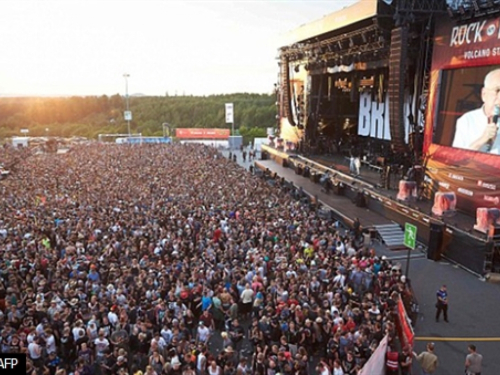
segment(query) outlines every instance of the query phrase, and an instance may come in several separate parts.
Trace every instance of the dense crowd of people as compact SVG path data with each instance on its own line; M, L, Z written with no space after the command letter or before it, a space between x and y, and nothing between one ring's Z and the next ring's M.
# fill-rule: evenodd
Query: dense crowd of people
M357 374L386 333L394 338L393 308L403 287L399 270L330 219L320 218L309 204L283 187L279 180L272 184L249 172L210 147L195 145L110 145L97 143L75 146L65 154L36 154L15 158L21 151L5 148L0 153L0 159L16 160L9 177L1 182L0 260L0 352L28 354L28 375L126 375L234 375L251 374L260 375Z

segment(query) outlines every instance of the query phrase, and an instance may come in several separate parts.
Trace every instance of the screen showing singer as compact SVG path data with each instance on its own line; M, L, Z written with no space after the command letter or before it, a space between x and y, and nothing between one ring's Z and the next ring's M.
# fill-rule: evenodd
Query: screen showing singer
M464 113L456 122L455 131L452 147L467 149L477 151L500 154L500 133L498 130L500 110L500 69L493 69L485 76L483 86L480 93L482 103L481 107Z

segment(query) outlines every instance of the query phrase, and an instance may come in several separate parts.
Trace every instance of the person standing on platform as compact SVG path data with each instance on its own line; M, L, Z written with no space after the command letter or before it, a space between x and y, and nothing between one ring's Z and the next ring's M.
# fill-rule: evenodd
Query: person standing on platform
M359 156L359 155L354 158L355 173L357 177L358 176L360 175L361 162L361 160Z
M356 176L358 176L360 175L360 171L361 161L359 157L360 156L355 155L352 153L351 152L350 161L350 172Z
M436 322L439 322L439 319L442 311L445 322L448 322L448 296L447 289L446 285L442 285L441 287L436 293L437 300L436 305Z
M475 345L471 344L468 347L469 354L466 356L465 365L465 371L466 375L481 375L482 368L482 364L483 356L480 354L476 352L476 348Z
M419 363L421 367L422 371L422 375L429 375L434 374L438 366L438 358L434 351L434 343L428 343L425 351L417 355L417 353L413 351L413 355Z

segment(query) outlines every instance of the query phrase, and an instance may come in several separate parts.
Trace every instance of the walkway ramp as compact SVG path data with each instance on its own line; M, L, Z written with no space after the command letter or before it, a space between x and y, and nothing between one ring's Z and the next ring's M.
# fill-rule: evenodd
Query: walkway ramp
M378 234L381 241L391 250L402 250L407 248L404 244L404 231L399 224L393 223L394 224L373 225Z

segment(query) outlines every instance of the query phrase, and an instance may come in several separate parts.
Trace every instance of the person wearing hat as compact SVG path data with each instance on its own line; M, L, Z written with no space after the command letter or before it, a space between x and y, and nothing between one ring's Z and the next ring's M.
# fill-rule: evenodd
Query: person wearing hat
M226 365L230 365L233 369L237 366L238 362L238 353L236 353L232 346L228 346L228 347L224 349L224 361Z
M116 357L110 356L109 360L110 361L106 363L110 366L110 374L117 374L122 371L128 371L128 364L127 357L124 355L119 355Z
M323 326L323 320L321 317L317 317L312 325L312 331L314 332L313 339L314 351L320 355L322 357L323 357L325 353L324 352L326 348L325 342L327 336Z
M210 338L211 334L210 329L206 327L203 321L200 321L198 326L196 338L196 342L199 343L207 344Z

